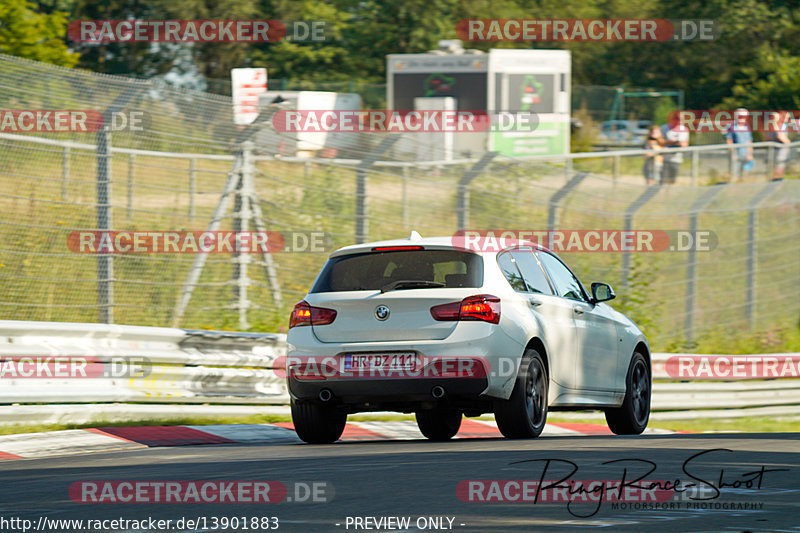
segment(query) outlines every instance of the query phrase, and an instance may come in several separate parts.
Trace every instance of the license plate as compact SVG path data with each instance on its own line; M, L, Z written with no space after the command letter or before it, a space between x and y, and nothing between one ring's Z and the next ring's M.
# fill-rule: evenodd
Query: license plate
M343 358L343 371L349 371L394 370L416 370L417 355L413 352L403 352L401 353L380 353L358 354L345 354Z

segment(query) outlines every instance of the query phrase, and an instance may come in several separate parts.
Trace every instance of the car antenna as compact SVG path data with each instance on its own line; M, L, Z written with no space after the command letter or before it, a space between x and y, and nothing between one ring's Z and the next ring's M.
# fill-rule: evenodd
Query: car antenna
M408 239L410 241L417 241L422 240L422 236L416 231L412 230Z

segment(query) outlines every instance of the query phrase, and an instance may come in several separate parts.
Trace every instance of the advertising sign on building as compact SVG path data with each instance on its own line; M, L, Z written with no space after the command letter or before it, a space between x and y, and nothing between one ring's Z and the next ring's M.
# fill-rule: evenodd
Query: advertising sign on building
M231 70L234 124L239 125L245 125L250 124L254 121L258 114L259 100L259 96L267 91L267 70L264 68L237 68Z

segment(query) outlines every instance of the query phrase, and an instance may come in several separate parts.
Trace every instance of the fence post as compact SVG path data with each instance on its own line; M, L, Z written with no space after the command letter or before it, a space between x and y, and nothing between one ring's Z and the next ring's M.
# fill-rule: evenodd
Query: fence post
M632 230L634 214L660 191L661 185L656 184L649 187L632 203L626 209L624 215L624 231L628 232ZM629 287L628 278L630 270L631 254L622 252L622 272L621 283L624 288Z
M409 225L408 200L408 192L407 190L408 186L409 168L408 164L403 166L402 187L402 221L404 229L408 229Z
M565 184L569 182L573 175L574 162L572 158L567 158L565 161Z
M771 180L774 172L775 156L775 147L772 143L768 147L767 164L766 177L767 181Z
M748 325L751 330L755 327L755 313L756 273L757 250L755 241L757 230L757 208L760 203L774 192L777 188L781 186L782 182L778 181L767 183L753 198L748 206L747 253L746 296L745 308Z
M557 227L559 222L558 217L558 209L560 206L561 200L586 177L590 174L584 171L576 174L561 188L554 193L548 202L548 231L553 232Z
M111 135L107 127L97 133L97 227L99 231L110 231L112 227L111 198ZM113 259L110 253L100 253L97 257L97 288L98 322L108 324L113 323Z
M698 230L698 217L700 212L722 189L722 184L719 186L714 186L708 189L694 202L690 208L689 229L694 239L693 246L687 251L687 279L685 299L685 323L684 325L686 344L691 346L694 342L694 327L695 303L697 280L697 266L696 255L697 251L694 245L696 242L696 233Z
M135 154L129 154L128 167L128 182L127 187L128 191L127 198L127 217L130 221L133 215L134 177Z
M190 159L189 178L189 219L193 220L195 216L195 206L196 184L196 165L197 161L195 157Z
M457 212L457 229L461 231L466 230L469 223L469 185L490 163L500 152L486 152L479 161L464 173L458 183Z
M236 197L234 220L234 230L247 233L250 229L249 223L254 214L251 207L254 192L253 183L253 143L248 141L242 144L242 156L241 179ZM247 320L247 313L250 306L248 295L250 280L248 276L248 268L250 261L250 253L235 253L233 258L234 264L235 294L237 298L237 306L240 330L248 330L250 326Z
M399 135L391 135L384 138L372 152L358 164L356 172L356 195L355 218L355 237L356 243L360 244L366 242L368 229L367 206L367 197L366 192L368 171L377 160L381 156L398 140Z
M62 156L62 182L61 197L63 201L67 199L69 176L70 172L70 146L64 146Z

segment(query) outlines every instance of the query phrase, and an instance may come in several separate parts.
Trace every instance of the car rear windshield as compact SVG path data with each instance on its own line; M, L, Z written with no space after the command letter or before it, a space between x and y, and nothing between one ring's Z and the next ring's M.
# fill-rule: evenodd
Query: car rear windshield
M398 281L421 281L439 284L446 288L479 287L483 284L483 263L480 256L474 253L452 250L406 250L363 253L336 257L329 260L318 277L311 291L312 293L327 292L369 290L378 290Z

